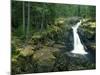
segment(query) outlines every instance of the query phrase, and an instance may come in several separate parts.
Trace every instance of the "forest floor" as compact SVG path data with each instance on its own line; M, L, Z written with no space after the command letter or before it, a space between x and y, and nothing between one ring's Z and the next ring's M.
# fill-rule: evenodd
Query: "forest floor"
M86 55L74 54L69 51L67 51L68 47L67 49L66 45L62 44L54 44L51 46L43 46L37 50L35 51L32 50L31 52L31 46L26 46L25 49L20 52L21 53L20 57L19 55L15 63L11 64L13 65L15 65L11 67L13 67L13 70L15 70L15 73L36 73L40 72L38 73L45 72L50 72L65 71L80 70L95 69L95 58L94 56L96 55L91 54L91 52ZM16 65L16 68L15 66Z

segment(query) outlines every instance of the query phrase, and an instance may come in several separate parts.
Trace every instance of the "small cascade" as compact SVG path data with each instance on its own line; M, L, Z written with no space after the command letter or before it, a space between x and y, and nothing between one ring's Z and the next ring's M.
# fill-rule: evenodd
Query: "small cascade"
M80 54L87 54L87 52L85 50L83 45L82 44L77 31L78 27L81 25L81 21L76 24L77 25L72 26L74 39L74 48L71 52L71 53Z

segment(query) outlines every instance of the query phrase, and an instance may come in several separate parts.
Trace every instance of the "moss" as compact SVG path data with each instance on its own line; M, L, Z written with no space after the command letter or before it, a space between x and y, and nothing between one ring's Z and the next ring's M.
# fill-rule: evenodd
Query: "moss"
M50 52L49 48L45 47L43 49L36 51L35 52L32 58L32 59L36 61L37 65L37 68L38 72L46 72L51 71L55 62L56 57L55 57L51 51Z
M44 60L55 59L55 58L52 54L50 50L47 49L49 48L43 48L43 49L36 51L35 52L33 56L33 59L37 60L41 60L39 61Z
M23 48L24 49L20 51L20 54L24 56L30 56L35 52L33 51L31 46L25 46L27 47Z

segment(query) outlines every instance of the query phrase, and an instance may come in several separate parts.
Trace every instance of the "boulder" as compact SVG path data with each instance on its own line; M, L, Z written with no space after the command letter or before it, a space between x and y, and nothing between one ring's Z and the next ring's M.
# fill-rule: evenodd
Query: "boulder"
M55 60L56 58L50 50L51 49L45 48L42 49L37 51L36 50L32 58L35 62L36 60L37 66L38 73L39 72L48 72L52 70L53 68L53 64L54 66Z
M29 45L30 46L27 46L20 51L20 54L23 56L30 56L35 52L31 49L33 49L33 47Z

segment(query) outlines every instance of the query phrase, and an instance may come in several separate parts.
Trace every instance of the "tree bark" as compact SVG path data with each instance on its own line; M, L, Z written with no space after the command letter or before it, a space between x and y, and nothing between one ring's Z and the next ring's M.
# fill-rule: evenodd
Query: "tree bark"
M26 38L28 41L30 34L30 2L28 2L28 12L27 16L28 14L27 25L27 31Z
M23 33L25 36L25 2L23 0L23 7L22 5L23 11Z

